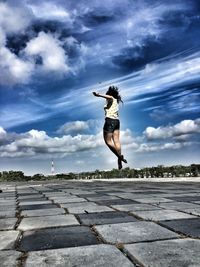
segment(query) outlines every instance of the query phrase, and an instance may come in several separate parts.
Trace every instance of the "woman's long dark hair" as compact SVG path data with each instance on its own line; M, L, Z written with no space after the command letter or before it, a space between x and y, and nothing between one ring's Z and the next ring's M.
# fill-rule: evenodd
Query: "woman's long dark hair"
M107 90L106 95L108 95L112 96L116 99L117 99L118 104L120 102L124 103L123 102L119 93L118 89L119 88L115 86L111 86L108 88L108 92Z

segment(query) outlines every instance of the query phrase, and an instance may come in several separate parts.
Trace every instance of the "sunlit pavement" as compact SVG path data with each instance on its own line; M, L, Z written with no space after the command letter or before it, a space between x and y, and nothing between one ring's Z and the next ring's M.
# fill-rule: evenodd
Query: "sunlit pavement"
M55 266L114 267L144 266L153 267L165 267L200 266L200 178L187 178L183 179L175 178L170 180L158 179L145 179L101 181L63 181L24 183L0 183L0 189L3 191L0 196L0 266L33 266Z

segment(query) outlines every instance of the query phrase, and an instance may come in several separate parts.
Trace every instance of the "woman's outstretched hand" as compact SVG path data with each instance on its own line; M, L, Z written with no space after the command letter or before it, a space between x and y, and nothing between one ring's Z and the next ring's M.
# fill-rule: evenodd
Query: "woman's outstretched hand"
M97 97L99 97L99 93L95 92L93 92L93 95Z

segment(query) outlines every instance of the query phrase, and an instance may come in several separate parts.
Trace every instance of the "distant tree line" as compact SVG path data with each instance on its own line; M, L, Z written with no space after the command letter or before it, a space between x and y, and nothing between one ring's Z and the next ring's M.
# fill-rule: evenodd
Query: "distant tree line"
M113 178L153 178L188 177L200 177L200 164L192 164L189 166L178 165L167 167L168 166L159 165L156 167L147 167L140 169L132 169L128 167L121 170L113 169L109 171L105 171L97 170L93 172L69 173L67 174L63 173L52 175L36 174L32 176L27 176L21 171L6 171L0 172L0 181L26 181L51 180L56 179L58 180L62 179L66 180L73 179L99 179L108 178L106 179Z
M116 178L160 178L181 177L196 177L200 176L200 164L193 164L189 166L187 166L177 165L168 167L161 165L156 166L158 167L147 167L140 169L132 169L128 167L121 170L113 169L110 171L103 171L97 170L94 172L83 172L76 175L79 179L87 179Z

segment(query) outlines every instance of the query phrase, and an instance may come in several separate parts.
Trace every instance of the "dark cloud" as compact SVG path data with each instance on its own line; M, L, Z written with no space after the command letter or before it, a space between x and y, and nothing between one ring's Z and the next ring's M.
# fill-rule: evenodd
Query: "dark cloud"
M7 38L6 47L12 52L17 55L19 55L22 49L23 50L26 46L27 42L31 39L31 36L28 34L22 34L20 35L16 35L8 36Z
M144 67L147 64L154 61L164 57L169 54L173 52L174 46L173 48L170 44L168 45L167 46L165 42L159 43L153 40L149 40L144 46L138 46L130 48L123 48L119 55L113 56L112 60L113 64L119 67L128 71L135 71L139 69Z

